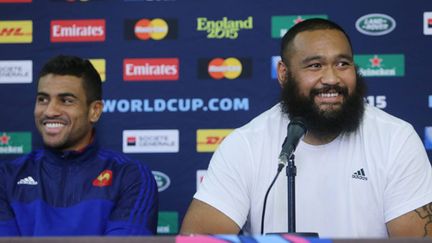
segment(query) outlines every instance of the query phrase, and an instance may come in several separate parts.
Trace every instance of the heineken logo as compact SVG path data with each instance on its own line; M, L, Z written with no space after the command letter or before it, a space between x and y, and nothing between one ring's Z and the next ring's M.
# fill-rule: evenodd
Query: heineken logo
M172 235L174 234L178 234L179 223L179 217L178 212L174 211L159 211L158 216L157 233L160 234L168 234Z
M400 54L376 54L372 55L356 55L354 58L356 64L358 65L360 74L365 77L370 77L393 76L404 76L405 65L404 60L404 55Z
M356 27L358 31L366 35L377 36L384 35L389 33L395 29L396 25L396 21L391 17L387 15L383 14L374 13L372 14L365 15L359 18L356 22Z
M31 150L31 133L29 132L0 132L0 154L20 154L29 153Z
M171 182L170 183L170 178L165 174L159 171L152 171L152 173L156 181L158 187L158 191L161 192L167 189L169 186Z
M307 19L316 18L328 19L327 15L291 15L287 16L272 16L271 21L271 32L272 38L279 38L283 37L288 30L296 24L301 22Z
M3 145L7 145L9 143L10 137L11 136L9 136L5 133L3 133L1 137L0 135L0 144Z

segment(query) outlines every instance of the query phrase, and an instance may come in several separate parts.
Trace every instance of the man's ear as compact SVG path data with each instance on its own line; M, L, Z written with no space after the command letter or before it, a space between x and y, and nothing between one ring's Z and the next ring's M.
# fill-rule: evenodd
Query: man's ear
M285 84L287 80L287 75L288 69L284 62L281 59L278 63L277 68L277 73L278 81L281 87L283 87Z
M95 123L98 121L102 113L103 109L103 102L100 100L95 100L97 101L93 101L90 105L89 114L89 118L90 122Z

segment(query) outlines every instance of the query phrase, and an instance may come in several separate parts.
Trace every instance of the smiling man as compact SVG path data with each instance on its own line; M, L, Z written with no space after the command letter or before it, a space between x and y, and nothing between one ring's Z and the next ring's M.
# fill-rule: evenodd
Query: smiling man
M317 232L321 237L342 238L413 237L432 236L432 169L421 141L410 124L363 102L366 87L362 77L357 74L350 41L344 30L333 22L322 19L312 19L301 22L290 29L282 39L281 48L281 60L278 65L278 79L282 89L281 102L229 135L218 148L211 159L207 173L185 216L181 230L182 234L236 234L240 232L255 234L277 232L287 232L287 176L279 176L270 192L266 206L266 214L262 222L262 214L265 195L277 171L279 154L287 131L287 126L294 117L302 117L308 130L298 145L294 154L297 168L296 187L296 232Z
M74 56L57 56L44 65L39 76L34 114L36 126L42 136L45 147L15 160L0 165L0 236L43 236L124 235L150 235L156 233L158 198L157 186L150 170L142 162L132 160L119 153L101 148L97 141L94 125L99 119L103 110L101 78L89 61Z

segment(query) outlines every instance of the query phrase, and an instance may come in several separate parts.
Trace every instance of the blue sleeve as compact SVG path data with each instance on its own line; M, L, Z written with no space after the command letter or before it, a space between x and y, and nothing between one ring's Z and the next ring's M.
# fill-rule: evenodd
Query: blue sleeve
M0 236L20 236L20 235L12 208L10 207L9 202L7 198L8 193L7 192L7 186L6 182L7 178L8 178L4 172L4 168L0 168Z
M105 235L117 236L124 235L156 235L158 210L158 189L154 178L150 170L145 166L139 162L135 162L135 166L129 166L122 176L123 189L121 195L118 199L107 224Z

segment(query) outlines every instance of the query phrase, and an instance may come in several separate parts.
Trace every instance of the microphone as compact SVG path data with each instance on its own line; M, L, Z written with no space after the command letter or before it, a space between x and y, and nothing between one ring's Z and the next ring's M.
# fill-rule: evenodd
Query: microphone
M292 154L295 150L298 144L301 137L306 133L307 129L302 118L300 117L294 117L290 122L287 127L287 135L283 143L281 153L280 151L279 160L279 168L281 169L287 164L288 160Z

